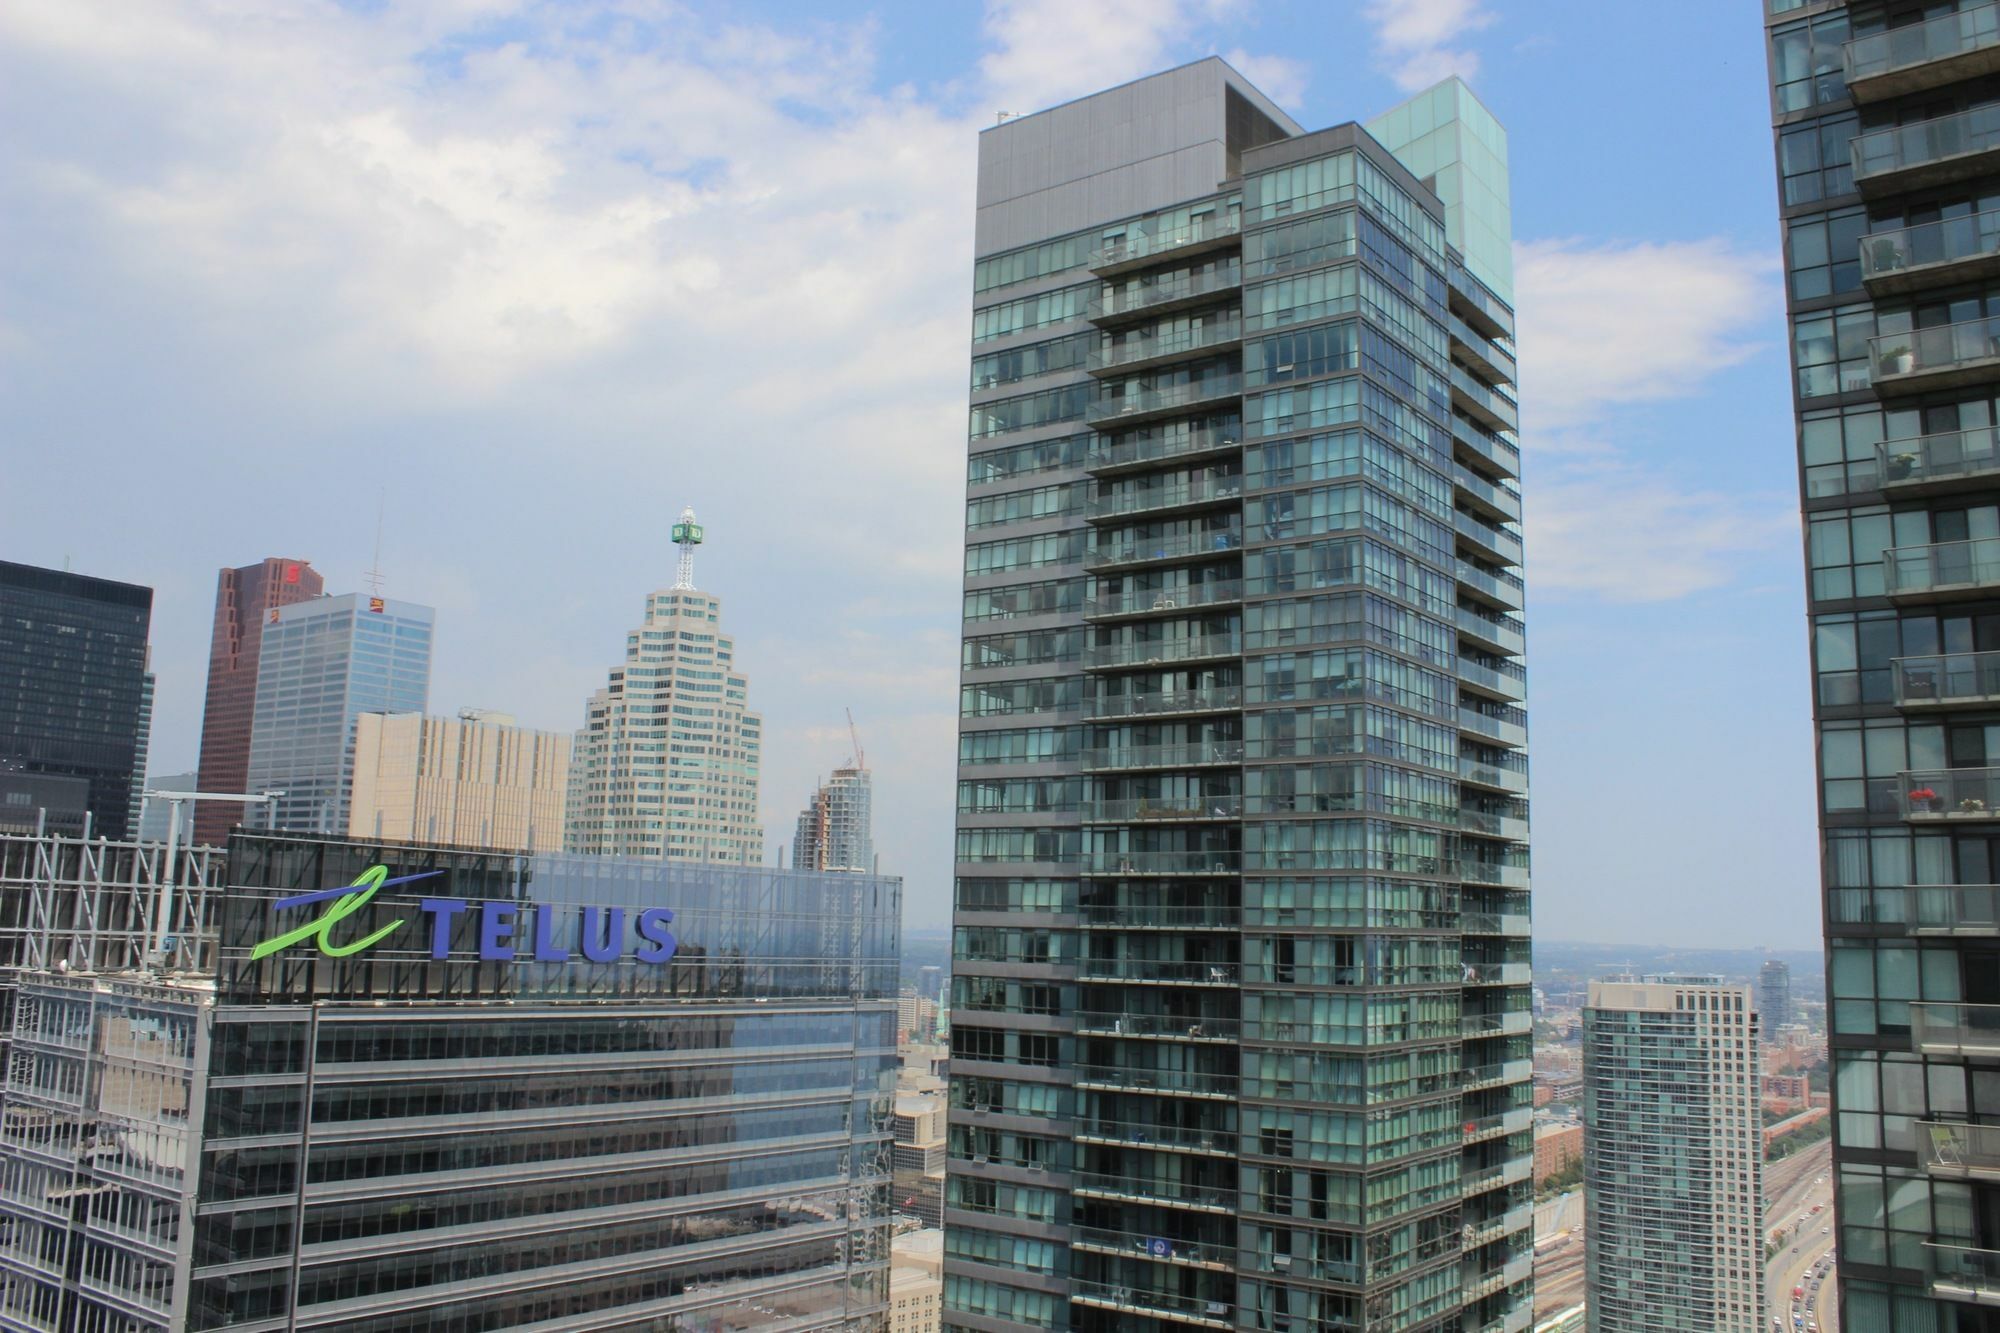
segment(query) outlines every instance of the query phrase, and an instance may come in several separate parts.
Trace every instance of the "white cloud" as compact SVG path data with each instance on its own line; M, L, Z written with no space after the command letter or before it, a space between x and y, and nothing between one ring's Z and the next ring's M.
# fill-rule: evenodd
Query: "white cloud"
M1479 0L1370 0L1362 14L1375 27L1378 55L1392 78L1404 91L1418 91L1454 74L1470 81L1477 73L1480 61L1477 52L1454 43L1494 22L1495 16L1481 7Z
M992 49L980 60L980 72L997 110L1025 114L1150 73L1173 61L1169 55L1212 7L1197 0L1095 0L1081 5L1073 0L987 0L984 28Z
M1236 47L1223 58L1280 106L1296 111L1300 106L1310 79L1310 68L1305 62L1278 55L1257 55Z

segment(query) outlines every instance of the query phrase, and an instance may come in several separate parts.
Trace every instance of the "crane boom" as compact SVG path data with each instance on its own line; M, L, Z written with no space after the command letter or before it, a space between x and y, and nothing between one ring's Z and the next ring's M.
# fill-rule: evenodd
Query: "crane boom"
M856 769L865 769L865 755L862 749L850 706L845 710L850 732L850 737L854 752L853 765Z

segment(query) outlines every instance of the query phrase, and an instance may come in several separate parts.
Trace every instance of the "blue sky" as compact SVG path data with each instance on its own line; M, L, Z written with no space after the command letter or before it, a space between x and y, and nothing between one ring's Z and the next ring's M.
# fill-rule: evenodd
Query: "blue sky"
M971 192L976 133L999 110L1022 112L1209 53L1227 55L1309 127L1370 117L1437 76L1461 72L1511 131L1526 456L1537 932L1543 938L1807 946L1819 930L1797 506L1758 6L1706 0L1665 8L1572 0L1253 4L1246 0L1013 0L957 5L518 3L127 6L114 0L39 0L0 8L0 245L0 453L9 483L0 554L155 585L156 770L193 765L215 568L277 554L312 557L337 590L357 588L386 490L388 591L440 609L433 710L477 704L570 730L652 587L672 578L668 528L684 502L709 526L698 581L720 595L768 729L764 822L775 843L821 771L845 759L850 705L878 776L878 844L919 926L948 916Z

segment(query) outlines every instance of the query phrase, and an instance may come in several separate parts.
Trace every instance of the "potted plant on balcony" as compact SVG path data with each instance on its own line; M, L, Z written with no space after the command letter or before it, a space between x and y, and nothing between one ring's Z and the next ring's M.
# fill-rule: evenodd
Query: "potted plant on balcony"
M1958 804L1959 813L1969 815L1982 814L1986 812L1987 806L1983 799L1975 797L1964 797Z
M1880 362L1881 372L1888 375L1901 375L1910 373L1914 368L1914 358L1912 350L1908 345L1896 345L1885 350L1882 354Z
M1924 786L1910 790L1908 794L1908 800L1911 813L1932 813L1938 796L1932 787Z

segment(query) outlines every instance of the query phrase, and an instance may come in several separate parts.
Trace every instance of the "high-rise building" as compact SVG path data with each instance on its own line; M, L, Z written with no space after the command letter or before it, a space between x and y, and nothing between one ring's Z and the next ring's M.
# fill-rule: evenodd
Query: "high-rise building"
M323 576L302 559L268 557L256 564L219 570L196 789L220 794L246 792L262 632L278 608L319 598L324 592ZM193 835L197 845L221 846L246 809L233 803L196 804Z
M153 592L151 588L0 560L0 764L18 773L76 777L88 782L87 808L92 836L124 839L132 829L149 717L148 638Z
M872 795L870 771L859 767L836 768L829 779L816 789L807 807L799 815L792 847L794 865L802 869L874 871L872 833Z
M952 985L945 1320L952 1329L1360 1328L1525 1330L1531 1317L1532 1160L1525 685L1506 132L1460 81L1450 79L1372 121L1308 133L1222 60L1208 59L985 130L979 156Z
M1758 987L1759 1006L1765 1040L1770 1041L1791 1022L1791 981L1789 965L1774 958L1765 962L1760 969Z
M349 837L531 853L561 850L571 742L568 735L519 727L509 714L465 708L454 719L417 714L364 713L357 718L348 827Z
M159 846L0 837L0 1028L16 1058L0 1060L0 1228L0 1324L21 1329L487 1331L568 1329L849 1330L886 1328L890 1311L892 1032L901 884L874 876L459 850L243 833L220 855L183 853L174 968L148 969Z
M747 709L747 677L737 669L734 639L720 630L720 598L692 587L692 554L701 534L690 509L675 530L683 549L677 586L648 594L643 622L627 636L624 663L611 669L606 687L594 693L572 749L565 846L577 853L755 864L763 859L763 835L758 821L761 716Z
M1586 1300L1590 1333L1761 1333L1765 1318L1758 1021L1752 988L1711 977L1664 977L1591 983L1583 1016Z
M145 802L144 793L150 757L150 745L157 681L150 665L150 644L147 653L147 666L142 679L140 705L138 717L131 790L128 802L127 835L135 837L140 827Z
M1999 1328L2000 1273L2000 1141L1979 1127L2000 1120L2000 956L1994 942L2000 840L2000 486L2000 118L1992 75L2000 66L2000 8L1990 3L1769 2L1767 22L1803 509L1822 857L1842 1329L1920 1328L1949 1333Z
M427 704L434 615L430 607L363 594L346 594L283 606L267 613L262 635L245 791L283 791L255 821L274 830L338 834L348 829L356 720L365 712L421 713Z

